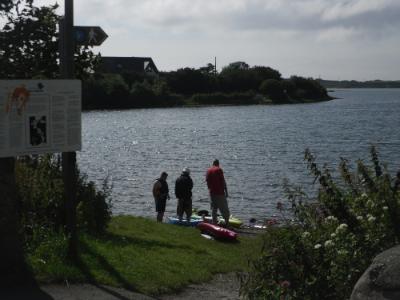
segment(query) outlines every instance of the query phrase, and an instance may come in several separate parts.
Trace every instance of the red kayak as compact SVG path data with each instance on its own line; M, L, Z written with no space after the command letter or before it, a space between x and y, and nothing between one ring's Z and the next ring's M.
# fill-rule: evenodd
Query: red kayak
M199 228L202 232L214 237L214 238L224 240L236 240L237 236L237 233L231 230L212 224L204 222L197 224L197 228Z

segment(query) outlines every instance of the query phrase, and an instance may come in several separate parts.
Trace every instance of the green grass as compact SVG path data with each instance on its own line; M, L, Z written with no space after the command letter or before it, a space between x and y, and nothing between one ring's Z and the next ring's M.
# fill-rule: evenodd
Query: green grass
M239 237L239 241L235 243L226 243L202 238L198 229L166 224L161 224L149 219L126 216L113 217L107 232L104 236L95 238L88 235L80 235L79 261L76 265L66 262L66 239L59 235L49 236L48 241L33 249L28 256L28 261L37 279L42 282L58 282L67 280L71 282L91 282L122 287L147 294L158 294L178 290L191 283L207 281L216 273L239 271L246 269L248 260L261 253L261 239L257 238Z

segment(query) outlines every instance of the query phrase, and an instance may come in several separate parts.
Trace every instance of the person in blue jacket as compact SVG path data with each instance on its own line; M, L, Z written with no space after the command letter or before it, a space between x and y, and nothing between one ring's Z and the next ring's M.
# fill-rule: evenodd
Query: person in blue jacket
M175 195L178 200L177 209L177 215L180 222L182 222L183 216L184 212L189 223L192 213L192 194L193 182L190 176L190 168L184 168L181 174L177 179L175 183Z

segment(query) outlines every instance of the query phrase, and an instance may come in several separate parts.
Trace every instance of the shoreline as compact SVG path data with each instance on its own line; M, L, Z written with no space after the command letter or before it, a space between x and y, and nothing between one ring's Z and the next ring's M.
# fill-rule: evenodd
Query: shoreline
M263 103L235 103L217 104L219 103L213 104L188 104L182 105L160 106L153 106L131 107L124 107L94 108L82 108L82 112L99 111L115 111L119 110L121 111L139 109L159 109L163 108L167 109L174 108L199 108L216 107L249 106L255 106L259 105L270 106L291 105L302 104L311 104L315 103L326 102L334 100L339 98L330 96L325 99L311 100L291 101L279 103L273 103L272 100L268 100Z

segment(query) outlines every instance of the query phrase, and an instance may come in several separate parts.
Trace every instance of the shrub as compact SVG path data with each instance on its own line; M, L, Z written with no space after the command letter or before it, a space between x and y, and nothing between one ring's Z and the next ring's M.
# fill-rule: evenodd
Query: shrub
M282 82L274 79L267 79L262 82L259 88L260 92L261 92L267 96L275 103L283 103L287 102L287 96L284 89Z
M329 99L326 89L316 80L309 78L305 78L297 76L293 76L289 80L296 86L296 90L292 97L296 99L303 100L318 100Z
M367 166L361 161L357 161L357 170L351 171L348 162L342 158L340 166L340 179L334 179L326 165L320 171L313 156L307 149L305 156L308 166L319 185L318 195L314 201L308 200L307 195L297 188L286 185L288 196L287 211L284 204L279 203L278 207L282 213L283 227L268 227L264 239L264 247L259 259L251 263L251 271L242 276L241 294L250 299L346 299L350 296L353 286L377 254L397 244L400 239L400 207L400 171L395 179L380 165L376 149L371 147L372 166Z
M64 203L64 187L63 183L60 157L52 155L44 155L42 156L29 156L21 158L17 161L16 168L16 178L17 186L20 202L20 211L23 229L27 235L32 235L37 229L42 227L58 231L63 229L66 223L65 219L66 213L66 209ZM93 233L101 233L106 227L111 215L111 206L110 189L105 181L102 191L98 191L93 182L88 182L86 176L82 175L78 171L77 194L78 216L78 227Z
M77 220L78 227L79 227L91 233L103 233L105 230L111 218L111 189L107 182L107 178L103 183L102 190L97 190L95 184L92 182L87 182L86 176L81 176L79 179L80 183L78 185L79 188L78 193Z

